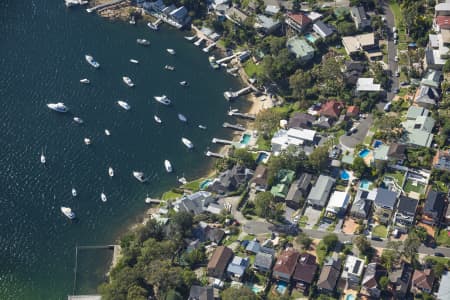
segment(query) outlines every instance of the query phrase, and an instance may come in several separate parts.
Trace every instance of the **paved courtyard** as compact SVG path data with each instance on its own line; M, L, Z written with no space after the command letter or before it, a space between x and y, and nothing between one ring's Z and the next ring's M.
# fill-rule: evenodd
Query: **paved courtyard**
M307 220L305 228L309 228L310 229L318 222L320 217L321 211L314 209L310 206L308 206L305 211L304 216L307 216L308 218L308 222Z

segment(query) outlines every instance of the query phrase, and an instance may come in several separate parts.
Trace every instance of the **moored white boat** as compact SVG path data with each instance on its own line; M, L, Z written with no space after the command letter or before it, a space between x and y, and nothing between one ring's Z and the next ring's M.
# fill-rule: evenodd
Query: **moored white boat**
M142 182L146 182L148 180L145 176L143 172L135 171L133 171L133 175L138 181Z
M184 185L187 184L187 179L184 177L182 177L178 179L178 183L179 182Z
M135 84L133 82L130 77L124 76L122 78L124 83L128 86L130 87L134 87Z
M165 160L164 163L165 168L168 173L172 172L173 170L171 163L169 160Z
M90 82L90 80L86 78L82 78L84 79L80 79L80 83L87 84L91 83Z
M92 55L87 54L86 56L85 54L85 58L88 63L93 67L95 68L99 68L100 66L100 64L96 61L95 60Z
M84 138L84 143L87 145L89 145L93 142L88 138Z
M76 197L77 196L77 192L75 188L72 188L71 192L73 197Z
M71 220L75 219L76 217L75 213L73 212L71 208L67 207L61 206L60 209L63 214L68 218Z
M44 152L42 149L40 157L40 162L43 164L47 163L46 162L46 158L44 154Z
M158 25L154 24L155 23L148 22L147 25L149 28L156 31L156 30L160 30L159 29Z
M178 115L178 119L183 122L187 122L187 119L183 114L179 113Z
M109 130L107 129L104 130L105 134L105 135L110 136L111 134Z
M150 204L152 202L152 198L149 197L147 193L146 199L145 197L145 202L146 204Z
M202 125L198 125L198 129L199 128L203 130L206 130L208 128L206 126Z
M112 167L109 167L108 170L108 175L111 177L115 176L114 175L114 171Z
M198 36L194 35L192 36L185 36L184 38L189 41L195 40L194 39Z
M149 41L145 39L137 39L136 42L140 45L146 46L150 45L150 41Z
M107 197L103 191L101 194L101 198L102 202L106 202L107 201Z
M178 83L182 86L188 86L188 82L186 81L181 81Z
M166 50L169 54L174 55L176 54L176 51L175 50L171 48L167 48Z
M117 104L122 107L122 108L126 110L130 110L131 109L130 105L127 102L120 100L116 102L118 103Z
M154 119L156 123L157 122L159 124L163 123L162 122L162 120L156 115L154 115Z
M194 146L194 144L188 139L184 137L182 137L181 140L182 142L187 148L192 149Z
M138 60L134 59L130 59L129 61L134 64L138 64L140 62Z
M56 103L48 103L47 106L50 109L59 112L64 113L68 111L69 110L67 106L64 105L64 103L60 102Z
M77 117L75 117L73 118L74 122L75 122L79 124L83 124L84 122L81 118Z
M134 25L136 24L135 17L133 16L132 15L129 21L129 24Z
M171 104L171 100L165 95L161 95L163 96L154 96L154 99L158 102L165 105L169 105Z
M175 67L170 65L165 65L165 69L170 71L174 71L175 69Z

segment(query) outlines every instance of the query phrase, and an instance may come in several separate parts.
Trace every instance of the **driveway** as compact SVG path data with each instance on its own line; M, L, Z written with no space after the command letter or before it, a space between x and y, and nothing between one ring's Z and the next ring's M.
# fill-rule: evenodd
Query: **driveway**
M305 211L303 215L309 217L305 227L310 229L318 222L320 217L321 211L314 209L310 206L308 206Z
M367 135L368 131L371 126L373 122L373 116L369 113L365 119L360 119L360 123L357 127L357 132L349 136L343 134L340 138L340 143L343 149L343 150L347 150L352 151L355 147L357 145L363 143L365 138Z

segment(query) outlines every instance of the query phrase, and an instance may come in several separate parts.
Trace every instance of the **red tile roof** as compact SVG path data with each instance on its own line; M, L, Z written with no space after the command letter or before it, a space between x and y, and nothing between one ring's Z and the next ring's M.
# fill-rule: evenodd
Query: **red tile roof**
M338 118L340 114L341 109L343 108L343 104L334 100L330 100L332 101L329 101L323 105L320 111L320 114L329 117Z
M357 106L349 106L347 109L347 115L354 116L356 116L359 112L359 107Z
M437 16L435 20L435 23L441 28L450 28L450 16Z
M422 271L420 270L415 270L413 275L412 284L416 287L422 290L432 290L435 278L433 273L431 269L426 269Z
M289 16L288 17L296 23L300 25L301 26L305 26L311 23L313 21L305 15L301 13L291 13L287 15Z
M287 274L291 276L295 269L298 259L300 255L294 248L288 248L282 252L279 256L277 260L273 269L274 272L277 272Z

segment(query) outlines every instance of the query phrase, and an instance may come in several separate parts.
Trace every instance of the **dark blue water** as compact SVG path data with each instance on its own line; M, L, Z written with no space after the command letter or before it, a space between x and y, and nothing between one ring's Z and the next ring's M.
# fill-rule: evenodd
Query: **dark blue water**
M176 176L184 175L189 179L202 175L212 162L203 155L213 136L222 137L230 134L221 128L228 106L222 95L224 90L238 87L238 83L220 71L211 70L205 53L182 38L185 33L166 28L156 33L142 25L134 27L126 23L108 21L86 13L81 9L66 9L62 0L30 1L2 0L0 4L0 293L0 299L63 299L73 291L75 245L99 245L112 243L127 226L136 221L146 208L144 200L146 193L156 197L169 188L176 185ZM77 292L92 292L105 273L110 256L104 251L93 250L81 252ZM45 107L48 102L62 101L71 109L69 114L58 114ZM60 212L60 205L70 206L77 214L79 222L70 222ZM173 107L164 107L153 101L153 96L165 93L174 101ZM83 60L86 53L91 53L101 63L101 69L95 70ZM132 170L142 170L150 179L148 184L140 184L131 175ZM195 145L194 151L189 151L180 141L182 136L188 137ZM166 174L163 164L164 159L169 159L175 168L174 174ZM130 76L137 85L130 90L122 81L122 75ZM116 101L120 99L126 100L133 108L128 112L118 107ZM135 41L139 36L151 40L151 47L138 46ZM43 165L38 161L42 147L46 150L47 164ZM71 120L76 114L86 122L81 127ZM116 176L112 179L107 176L108 165L115 169ZM180 111L189 121L186 125L176 119ZM158 126L152 118L157 113L165 123ZM166 64L176 65L176 71L170 72L163 69ZM81 85L78 80L85 77L91 80L91 85ZM103 190L108 197L108 203L102 203L99 196ZM183 88L177 83L182 80L189 80L189 88ZM88 147L82 142L85 137L90 137L94 143ZM174 48L178 53L173 57L166 52L165 48ZM71 195L72 186L77 188L79 196L74 199ZM203 131L197 128L198 123L206 125L209 130ZM129 63L130 58L137 58L141 63L136 65ZM104 128L111 130L111 136L105 137Z

